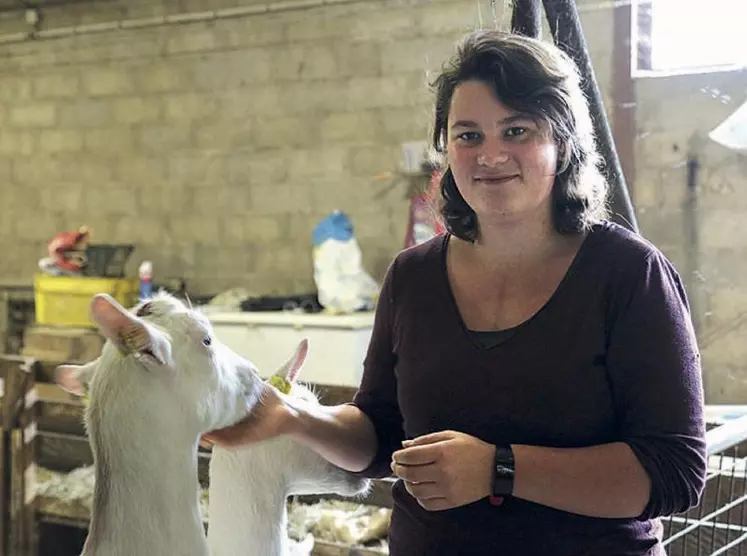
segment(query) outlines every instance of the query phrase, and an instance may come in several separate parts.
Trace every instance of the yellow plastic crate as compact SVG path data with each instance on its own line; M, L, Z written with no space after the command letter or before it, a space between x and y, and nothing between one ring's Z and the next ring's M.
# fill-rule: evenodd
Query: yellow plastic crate
M44 325L78 327L95 327L90 314L90 306L93 296L100 293L105 293L110 295L127 309L136 304L139 294L139 284L137 278L62 277L38 274L34 278L35 310L36 324Z

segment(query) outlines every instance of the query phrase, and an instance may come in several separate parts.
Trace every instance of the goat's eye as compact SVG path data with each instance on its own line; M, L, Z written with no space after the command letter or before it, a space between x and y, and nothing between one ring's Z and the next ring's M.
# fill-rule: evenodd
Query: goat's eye
M210 346L212 343L212 339L208 336L206 336L202 341L205 346Z

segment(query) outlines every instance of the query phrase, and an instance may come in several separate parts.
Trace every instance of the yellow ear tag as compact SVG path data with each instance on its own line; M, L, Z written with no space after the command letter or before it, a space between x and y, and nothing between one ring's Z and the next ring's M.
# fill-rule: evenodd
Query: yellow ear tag
M88 385L84 385L84 392L82 396L81 397L81 401L84 407L87 407L89 403L89 389Z
M282 393L286 395L290 393L292 385L288 380L283 377L274 375L269 378L267 382L271 385L277 389Z

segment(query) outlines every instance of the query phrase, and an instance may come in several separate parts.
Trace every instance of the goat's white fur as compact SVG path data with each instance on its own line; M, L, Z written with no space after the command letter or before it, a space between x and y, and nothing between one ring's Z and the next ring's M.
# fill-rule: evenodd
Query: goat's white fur
M310 449L288 437L280 437L238 449L227 449L215 445L211 456L209 498L210 516L208 531L208 542L212 556L291 556L295 551L304 552L289 541L287 533L287 514L286 503L288 495L335 493L347 496L363 493L369 486L369 481L338 468ZM303 398L308 403L318 403L316 396L306 387L294 381L306 355L308 345L303 341L292 358L276 374L292 382L291 395Z
M238 422L259 398L263 385L253 365L230 350L213 337L210 322L175 298L162 294L149 301L148 314L137 318L138 305L130 314L109 296L95 296L92 305L92 316L108 339L98 360L82 367L62 366L57 369L57 381L62 387L78 394L83 392L82 382L90 382L89 400L85 420L94 457L95 485L91 524L82 556L117 556L150 555L209 556L199 505L197 475L197 444L203 433ZM122 355L127 344L121 340L123 329L136 330L143 335L147 349Z

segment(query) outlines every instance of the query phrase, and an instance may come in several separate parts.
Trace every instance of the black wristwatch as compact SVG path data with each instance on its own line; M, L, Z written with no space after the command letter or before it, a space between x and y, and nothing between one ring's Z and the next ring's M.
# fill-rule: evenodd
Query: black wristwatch
M510 446L497 446L494 460L492 494L493 497L503 497L512 495L514 486L515 464L513 452Z

